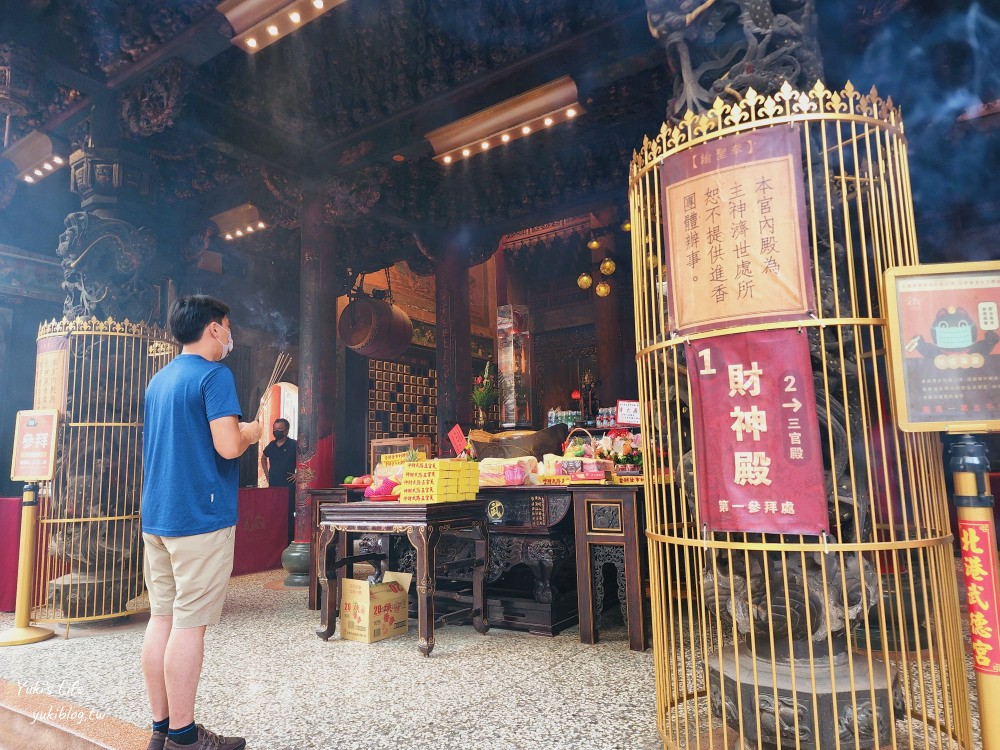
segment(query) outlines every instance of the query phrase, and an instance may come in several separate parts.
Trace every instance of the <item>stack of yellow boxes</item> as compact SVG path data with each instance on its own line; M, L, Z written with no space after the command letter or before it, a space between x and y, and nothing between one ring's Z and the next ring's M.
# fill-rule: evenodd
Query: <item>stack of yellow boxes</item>
M470 500L474 499L478 490L479 475L477 462L445 459L409 462L405 465L399 502L404 503L433 503Z

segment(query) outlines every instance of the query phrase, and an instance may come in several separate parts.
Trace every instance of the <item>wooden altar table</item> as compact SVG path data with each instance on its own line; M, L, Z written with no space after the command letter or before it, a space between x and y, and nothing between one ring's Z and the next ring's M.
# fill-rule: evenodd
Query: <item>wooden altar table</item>
M450 562L447 567L472 567L472 610L442 616L437 622L469 615L477 632L486 633L489 627L486 615L485 586L485 573L488 554L488 535L485 500L429 504L404 504L397 502L370 502L331 503L319 506L318 571L319 582L324 596L321 606L321 628L316 634L325 641L335 632L338 616L338 549L343 534L350 549L350 534L405 534L416 553L416 583L418 646L422 654L429 655L434 646L434 597L437 573L435 562L438 543L443 533L470 532L474 535L474 558Z

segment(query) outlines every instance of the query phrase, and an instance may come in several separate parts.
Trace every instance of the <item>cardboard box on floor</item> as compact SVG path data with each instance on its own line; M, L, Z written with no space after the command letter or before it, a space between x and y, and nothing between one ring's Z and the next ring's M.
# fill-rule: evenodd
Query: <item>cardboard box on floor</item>
M408 629L408 591L412 575L407 573L385 572L382 583L369 585L368 580L342 579L340 620L341 638L368 643L378 641L392 636L405 634Z

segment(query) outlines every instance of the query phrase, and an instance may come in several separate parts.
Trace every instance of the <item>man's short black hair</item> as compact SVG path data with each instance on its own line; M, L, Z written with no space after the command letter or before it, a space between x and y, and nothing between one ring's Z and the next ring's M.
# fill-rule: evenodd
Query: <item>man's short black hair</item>
M279 418L275 420L274 421L273 426L278 424L279 423L284 423L285 427L290 430L290 421L284 418Z
M224 318L229 315L230 309L226 304L215 298L205 295L197 294L177 298L172 305L169 312L169 326L172 334L177 341L183 345L199 341L206 327L213 322L221 324Z

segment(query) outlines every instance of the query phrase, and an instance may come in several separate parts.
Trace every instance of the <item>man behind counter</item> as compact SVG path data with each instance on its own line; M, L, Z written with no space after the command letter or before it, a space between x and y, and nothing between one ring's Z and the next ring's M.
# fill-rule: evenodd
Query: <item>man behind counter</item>
M283 418L275 420L272 427L274 439L264 449L261 459L261 466L267 476L269 487L289 487L288 512L288 544L294 540L295 483L297 456L297 441L288 437L290 422Z

